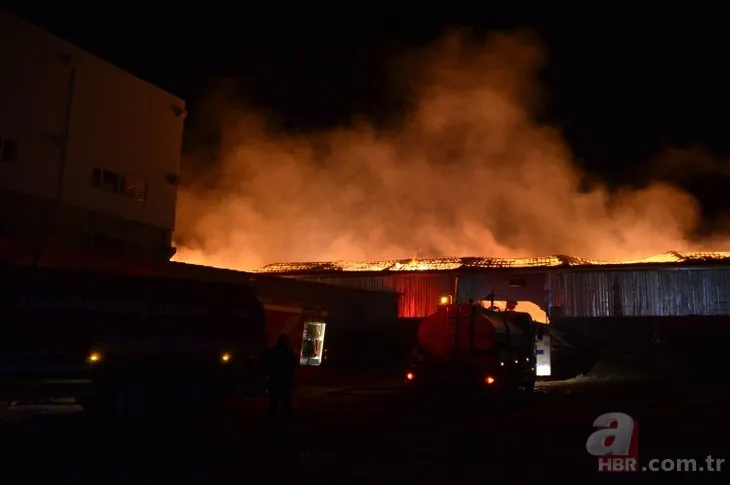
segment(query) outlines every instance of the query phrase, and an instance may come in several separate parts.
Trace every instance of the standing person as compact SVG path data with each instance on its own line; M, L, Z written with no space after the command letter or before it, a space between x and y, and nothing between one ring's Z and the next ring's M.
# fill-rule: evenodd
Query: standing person
M295 353L291 348L288 336L283 334L278 337L277 343L268 351L268 370L270 402L270 411L275 412L280 408L285 412L289 412L291 408L292 395L294 380L294 371L297 365L297 357Z

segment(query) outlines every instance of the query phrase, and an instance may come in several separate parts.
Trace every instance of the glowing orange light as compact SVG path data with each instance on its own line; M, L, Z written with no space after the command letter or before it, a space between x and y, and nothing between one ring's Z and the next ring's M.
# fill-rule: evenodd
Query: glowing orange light
M511 258L463 258L453 257L398 260L364 261L334 261L326 263L331 267L344 272L369 272L445 271L469 268L523 268L536 267L625 265L687 263L730 259L730 251L722 252L679 252L675 251L638 259L612 261L563 256L554 256ZM322 266L321 262L305 262L303 263L272 263L255 271L259 273L287 273L301 271L305 272ZM184 258L177 254L175 261L198 262L196 258L186 253Z
M485 383L489 385L493 384L495 381L495 379L491 376L487 376L485 379Z
M409 380L413 380L414 378L414 374L410 372L406 374L406 379Z

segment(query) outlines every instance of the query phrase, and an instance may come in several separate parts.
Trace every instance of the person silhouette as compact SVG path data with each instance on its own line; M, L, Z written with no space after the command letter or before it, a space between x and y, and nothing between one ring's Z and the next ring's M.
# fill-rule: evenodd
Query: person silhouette
M298 363L296 354L291 348L288 335L283 334L278 337L277 343L269 349L267 362L268 366L269 388L269 395L270 399L269 408L270 412L275 413L280 409L287 413L291 411L294 377L294 371Z

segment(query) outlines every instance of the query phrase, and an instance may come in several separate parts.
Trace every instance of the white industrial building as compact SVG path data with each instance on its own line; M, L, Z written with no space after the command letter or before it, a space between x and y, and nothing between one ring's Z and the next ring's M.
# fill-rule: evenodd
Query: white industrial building
M18 247L85 247L126 251L168 259L172 254L172 233L174 228L176 196L185 112L184 101L45 31L5 11L0 10L0 57L3 61L3 74L0 78L0 238L0 258Z

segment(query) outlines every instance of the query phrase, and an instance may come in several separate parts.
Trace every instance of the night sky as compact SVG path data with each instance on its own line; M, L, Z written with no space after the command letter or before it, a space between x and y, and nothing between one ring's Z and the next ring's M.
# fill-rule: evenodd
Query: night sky
M457 13L440 4L424 13L415 9L383 12L365 9L362 3L332 12L325 10L291 11L283 4L268 12L240 4L227 10L207 11L200 4L175 12L115 11L107 6L59 7L34 10L26 1L11 9L31 21L189 101L187 147L196 142L196 103L217 78L236 78L247 102L280 116L291 129L321 128L344 124L357 113L381 122L397 116L401 106L397 94L385 87L387 57L402 46L419 46L435 39L450 25L471 26L479 32L524 27L535 29L548 47L549 63L543 74L546 91L544 119L559 126L585 169L597 173L609 183L642 183L647 176L643 168L650 155L669 145L677 147L701 146L723 157L729 154L728 119L730 70L726 65L728 35L722 25L710 19L723 17L720 12L646 11L641 20L624 12L612 11L514 12L498 11L482 4ZM724 193L729 181L715 172L676 180L696 194L709 212L730 209Z

